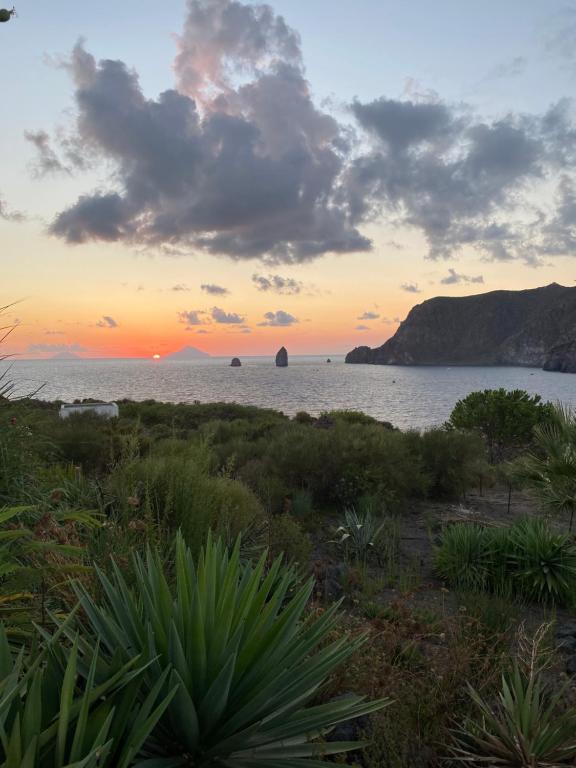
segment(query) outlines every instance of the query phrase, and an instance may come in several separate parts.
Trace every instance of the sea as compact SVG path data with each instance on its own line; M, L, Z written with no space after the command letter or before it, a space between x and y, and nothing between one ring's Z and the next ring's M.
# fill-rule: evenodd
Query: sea
M10 374L22 394L38 390L37 398L70 401L87 398L109 401L127 398L139 401L149 399L179 403L227 401L275 409L291 416L302 410L316 416L323 412L337 409L358 410L403 429L423 429L442 424L448 417L456 402L473 391L492 388L523 389L544 399L576 407L576 375L546 372L533 368L511 367L457 367L435 366L418 367L346 365L343 356L331 355L329 364L326 356L291 356L288 368L276 368L273 357L244 357L240 368L230 367L230 358L214 357L190 362L135 359L81 360L14 360Z

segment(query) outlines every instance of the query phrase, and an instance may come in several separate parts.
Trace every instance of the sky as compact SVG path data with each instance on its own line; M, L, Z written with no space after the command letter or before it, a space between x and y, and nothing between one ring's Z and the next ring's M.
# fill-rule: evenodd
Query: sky
M5 351L30 358L72 352L83 357L149 357L192 345L215 355L272 354L282 344L294 353L340 353L362 344L377 346L393 334L412 306L435 295L458 296L499 289L531 288L554 282L574 286L576 242L576 130L573 98L576 82L576 1L524 0L470 2L415 0L276 0L268 4L236 0L124 0L120 3L18 0L17 17L0 26L0 64L2 71L2 161L0 173L0 242L3 276L0 292L6 322L18 324L4 345Z

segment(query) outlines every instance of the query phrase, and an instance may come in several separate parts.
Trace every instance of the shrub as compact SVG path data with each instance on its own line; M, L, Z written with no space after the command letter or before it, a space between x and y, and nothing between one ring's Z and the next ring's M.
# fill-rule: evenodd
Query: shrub
M437 573L440 577L462 589L482 589L487 586L489 579L489 570L490 558L489 539L484 528L475 524L456 524L450 526L443 535L441 546L436 556L435 564Z
M307 565L312 551L312 543L309 536L303 531L301 525L289 514L284 514L269 520L269 544L270 554L274 557L281 555L290 563Z
M448 423L452 428L477 431L486 441L491 464L512 457L530 445L535 426L551 420L553 409L550 403L543 404L539 395L531 396L523 390L508 391L502 388L497 390L489 390L473 392L457 403L452 412Z
M562 605L573 605L576 593L576 545L568 536L554 533L545 521L538 519L527 519L507 528L490 528L464 523L452 525L444 533L435 563L438 574L455 586L463 589L490 590L502 596L511 596L532 601Z
M476 711L476 717L467 719L454 735L454 746L453 753L457 760L467 765L497 765L503 768L533 768L537 766L549 766L555 768L564 765L573 765L576 757L576 709L564 706L564 688L553 694L545 679L541 645L547 629L545 625L538 630L530 643L521 644L519 660L515 660L512 669L503 673L496 706L469 685L469 694Z
M265 553L257 564L241 565L239 544L230 552L210 539L196 563L181 537L176 538L175 585L171 586L159 557L149 551L145 559L136 556L135 566L139 576L132 591L128 588L118 567L110 581L101 575L104 597L97 601L79 584L76 589L87 621L82 626L83 646L100 650L110 664L125 663L139 655L148 665L144 676L145 691L153 690L161 676L168 675L165 687L180 686L144 751L146 758L171 758L170 765L192 764L199 767L224 764L233 768L307 765L306 758L338 753L360 746L355 743L326 743L319 740L337 724L379 709L387 702L365 703L361 697L349 696L316 706L310 703L329 674L361 645L363 638L351 641L345 637L327 645L322 643L335 624L337 605L315 620L304 620L304 612L313 588L312 580L293 593L293 573L283 568L278 559L265 574ZM73 638L74 627L64 624L62 631Z
M341 525L336 530L337 537L334 542L343 550L345 558L366 565L369 556L374 550L385 523L376 521L369 510L360 515L353 509L346 509Z
M157 521L160 526L168 526L174 529L181 529L188 544L196 554L205 542L209 529L232 543L241 531L262 515L262 508L254 494L240 482L226 477L208 475L211 457L207 447L180 443L165 444L162 456L155 455L120 466L111 474L109 486L121 510L126 517L147 517Z

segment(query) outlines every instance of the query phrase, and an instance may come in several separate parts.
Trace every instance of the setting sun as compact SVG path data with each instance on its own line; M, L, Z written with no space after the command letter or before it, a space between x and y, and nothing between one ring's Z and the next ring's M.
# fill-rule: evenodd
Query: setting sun
M153 357L154 360L158 360L160 359L160 355L158 354L154 354Z

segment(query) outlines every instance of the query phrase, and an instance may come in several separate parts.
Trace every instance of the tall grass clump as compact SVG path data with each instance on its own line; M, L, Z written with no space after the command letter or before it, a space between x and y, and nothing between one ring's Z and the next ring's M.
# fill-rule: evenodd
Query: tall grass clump
M454 586L461 589L487 590L497 594L540 603L571 606L576 598L576 545L568 535L554 532L543 519L527 519L507 528L490 528L462 523L451 526L444 534L436 556L436 572Z
M187 543L196 555L204 543L209 530L231 542L235 541L238 535L263 517L263 510L254 493L239 481L225 476L217 476L210 474L211 457L206 447L183 444L179 446L167 446L161 455L154 454L143 459L137 459L121 465L112 473L109 482L109 489L122 517L128 520L134 517L147 519L174 530L180 529Z
M336 623L338 604L314 619L306 616L306 607L313 589L313 580L294 590L294 574L277 559L266 572L266 552L255 565L241 563L239 541L231 552L210 537L196 562L181 536L176 537L173 583L158 555L148 550L146 557L134 557L138 577L130 590L118 566L110 579L100 573L103 597L96 599L80 584L76 588L83 614L78 614L76 628L66 622L60 630L72 640L80 629L83 648L101 656L100 672L139 658L144 665L144 696L157 688L159 679L165 682L160 694L168 695L175 685L178 689L150 738L143 744L142 755L158 766L212 766L282 768L320 765L311 759L359 748L358 743L324 741L324 737L336 724L380 709L386 701L366 702L360 697L348 696L317 705L313 700L331 672L362 644L364 637L326 642Z

